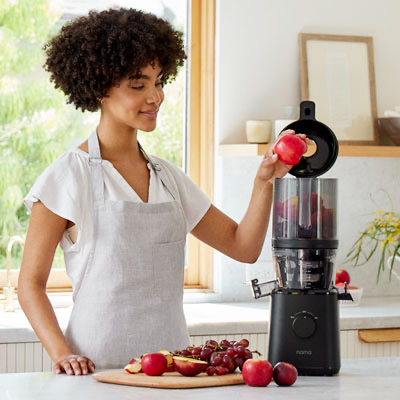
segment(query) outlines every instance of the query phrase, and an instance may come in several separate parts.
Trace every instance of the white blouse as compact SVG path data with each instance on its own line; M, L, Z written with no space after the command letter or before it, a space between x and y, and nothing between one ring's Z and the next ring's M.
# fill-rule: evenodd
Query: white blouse
M72 221L76 225L64 231L60 244L63 250L67 268L67 272L72 282L73 288L75 282L79 281L87 263L90 251L93 228L93 221L91 212L92 196L90 181L89 154L80 149L76 148L63 154L49 166L45 170L38 178L24 199L25 206L31 211L34 202L40 200L49 210L65 219ZM187 234L195 227L210 207L211 202L192 180L175 164L157 157L150 157L163 168L172 182L175 182L179 194L179 198L185 217ZM143 202L137 194L117 170L113 166L111 162L104 160L102 164L105 187L104 191L105 199L139 202ZM148 198L148 203L159 203L173 200L172 196L165 187L159 177L148 162L147 166L150 171L150 180Z

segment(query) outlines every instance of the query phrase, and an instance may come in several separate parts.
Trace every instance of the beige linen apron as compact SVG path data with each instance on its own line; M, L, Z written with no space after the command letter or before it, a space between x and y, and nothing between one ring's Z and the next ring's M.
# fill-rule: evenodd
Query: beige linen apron
M173 187L163 169L144 154L148 159L152 167L175 200L156 204L109 200L104 200L104 183L100 150L97 131L94 131L88 141L93 201L93 211L94 231L92 247L85 273L81 281L76 286L74 292L74 305L65 336L74 353L84 355L93 360L97 368L120 368L126 365L131 358L164 349L171 351L184 348L189 345L189 336L183 309L184 265L184 253L186 234L185 220L182 208L178 201L179 195L173 191Z

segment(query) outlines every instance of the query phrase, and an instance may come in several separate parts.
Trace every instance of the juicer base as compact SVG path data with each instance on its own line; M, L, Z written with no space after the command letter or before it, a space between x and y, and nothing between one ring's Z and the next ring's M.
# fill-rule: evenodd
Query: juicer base
M281 361L291 363L297 368L299 375L326 376L338 374L340 367L339 317L338 304L338 295L336 289L328 289L310 292L306 291L290 292L279 289L274 289L271 294L271 302L269 334L269 345L268 360L274 365Z

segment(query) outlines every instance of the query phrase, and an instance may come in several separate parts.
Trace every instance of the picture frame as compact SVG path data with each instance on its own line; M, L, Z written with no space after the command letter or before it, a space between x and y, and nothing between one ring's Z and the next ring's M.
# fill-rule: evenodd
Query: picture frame
M299 38L301 89L301 99L315 101L316 107L316 119L330 127L335 134L340 144L353 145L378 145L377 114L375 77L373 53L373 39L369 36L355 36L300 33Z

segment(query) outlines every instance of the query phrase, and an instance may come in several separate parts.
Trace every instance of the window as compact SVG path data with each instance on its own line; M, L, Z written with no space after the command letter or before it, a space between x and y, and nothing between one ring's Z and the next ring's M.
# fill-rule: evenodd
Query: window
M139 133L139 140L148 152L170 160L187 171L194 181L212 198L212 181L213 137L213 77L214 1L192 0L187 8L187 0L114 0L83 1L79 0L38 0L33 3L21 0L0 8L0 44L0 149L2 160L0 167L0 287L6 286L6 248L10 237L14 235L24 236L27 230L30 215L21 201L42 171L61 154L83 142L98 123L99 114L76 111L74 106L66 104L63 93L55 90L46 73L41 67L43 63L43 53L41 49L48 37L56 34L65 22L92 9L105 9L115 5L139 8L167 19L186 34L190 25L190 44L186 46L189 57L187 64L179 73L175 83L165 86L166 96L159 118L158 128L151 135ZM185 274L185 286L190 287L210 287L212 269L210 252L194 238L190 236L188 248L188 267ZM48 283L48 290L71 290L69 281L65 274L63 255L58 245ZM16 286L19 266L22 258L21 248L15 244L12 253L12 285ZM204 118L205 108L211 112ZM206 66L207 74L201 73ZM208 165L206 171L201 165ZM167 141L170 147L165 147Z

